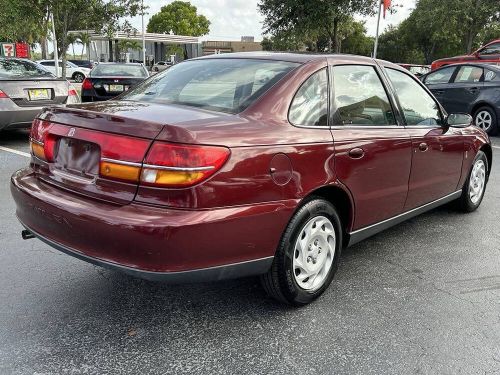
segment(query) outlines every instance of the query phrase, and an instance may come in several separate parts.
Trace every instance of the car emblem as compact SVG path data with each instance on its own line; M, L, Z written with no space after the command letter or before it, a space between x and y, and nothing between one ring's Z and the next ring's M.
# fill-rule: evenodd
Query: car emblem
M76 130L75 128L71 128L68 132L68 136L70 137L74 136Z
M115 79L114 82L117 83L120 81L117 79Z

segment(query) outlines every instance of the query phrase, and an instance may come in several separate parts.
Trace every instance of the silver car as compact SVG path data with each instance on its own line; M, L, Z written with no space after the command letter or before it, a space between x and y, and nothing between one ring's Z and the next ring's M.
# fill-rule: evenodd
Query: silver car
M13 58L0 58L0 130L16 128L29 128L33 120L43 107L55 105L71 104L80 102L79 95L66 79L57 78L51 73L39 65L29 60Z

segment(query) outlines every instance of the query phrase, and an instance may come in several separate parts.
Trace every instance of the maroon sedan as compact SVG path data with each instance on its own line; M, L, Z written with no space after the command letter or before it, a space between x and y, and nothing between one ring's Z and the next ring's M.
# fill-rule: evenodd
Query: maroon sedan
M391 63L353 56L250 53L212 56L183 62L141 84L115 101L46 109L34 121L31 134L32 159L30 166L13 174L11 188L17 207L17 217L26 228L24 238L35 237L64 252L86 261L149 279L184 282L260 275L265 289L279 300L297 305L309 303L328 287L337 268L342 248L446 202L455 201L463 211L475 211L483 197L493 156L487 134L472 125L470 115L446 114L429 91L408 71Z

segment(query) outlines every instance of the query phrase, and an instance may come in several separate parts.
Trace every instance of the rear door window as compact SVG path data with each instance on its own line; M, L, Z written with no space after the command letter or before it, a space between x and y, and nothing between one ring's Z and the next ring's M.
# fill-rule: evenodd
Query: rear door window
M457 74L454 80L454 83L474 83L479 82L482 80L483 72L483 68L478 67L474 66L461 66L459 69Z
M373 66L353 65L346 65L342 66L333 66L332 71L334 85L334 120L336 125L347 125L351 124L360 125L396 125L395 119L391 105L384 87L374 67Z
M299 89L292 102L289 113L289 120L292 124L302 126L326 126L328 122L328 81L326 69L322 70L314 74L305 81Z

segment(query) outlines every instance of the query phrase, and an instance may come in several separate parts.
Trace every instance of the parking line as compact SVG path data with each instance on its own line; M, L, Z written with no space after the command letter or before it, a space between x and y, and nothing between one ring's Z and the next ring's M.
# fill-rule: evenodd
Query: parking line
M24 152L9 148L1 146L0 145L0 150L8 152L22 156L30 158L32 156L28 153Z

